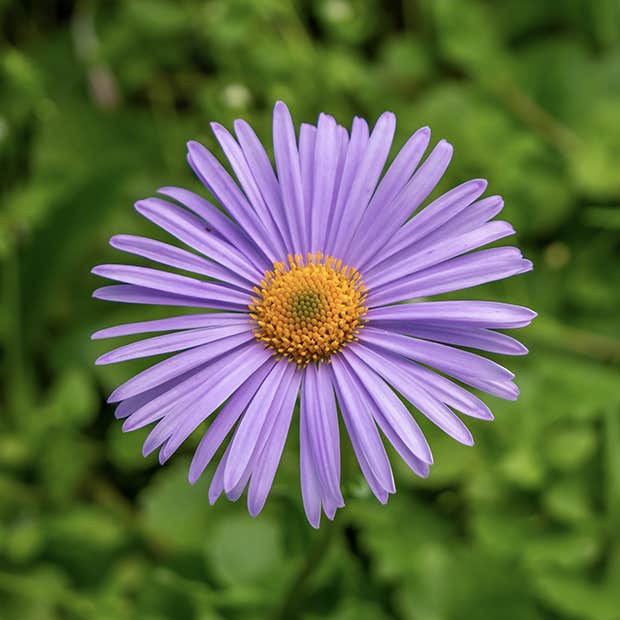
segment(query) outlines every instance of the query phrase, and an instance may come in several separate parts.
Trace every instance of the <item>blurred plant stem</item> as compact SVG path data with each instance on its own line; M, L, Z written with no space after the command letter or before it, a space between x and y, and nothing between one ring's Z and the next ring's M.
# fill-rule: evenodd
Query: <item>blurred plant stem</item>
M294 576L283 598L282 603L274 617L283 620L289 620L298 616L297 612L299 607L303 602L306 588L309 580L320 566L325 555L331 543L340 531L340 526L338 521L333 522L324 523L322 529L318 529L316 542L307 555L299 570Z
M620 361L620 340L563 324L555 319L548 317L538 317L531 326L528 334L529 338L543 344L572 353L580 354L598 361L616 363Z
M578 136L570 129L560 122L537 103L512 80L508 79L492 86L493 93L512 114L527 126L542 137L562 154L566 155L580 146L581 142Z
M607 473L607 496L606 500L609 519L610 534L615 538L617 538L620 521L620 454L617 447L620 443L620 412L617 408L609 407L605 414L606 437L605 456L607 463L606 471Z
M25 368L25 358L23 348L21 317L21 293L19 267L16 256L12 253L4 258L3 279L2 285L5 308L4 343L5 347L5 385L8 409L16 415L25 410L31 400L27 384L27 374Z

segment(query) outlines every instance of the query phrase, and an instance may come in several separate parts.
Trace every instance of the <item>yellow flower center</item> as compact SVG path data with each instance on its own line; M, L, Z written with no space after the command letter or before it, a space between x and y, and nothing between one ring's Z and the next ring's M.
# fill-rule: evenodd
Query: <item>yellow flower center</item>
M255 296L249 306L251 317L257 322L256 338L271 348L278 357L285 357L301 366L313 361L327 361L329 357L354 339L364 324L366 289L359 273L353 268L342 264L341 260L319 253L308 254L306 260L300 255L288 256L288 263L276 262L272 271L267 271L259 286L254 288Z

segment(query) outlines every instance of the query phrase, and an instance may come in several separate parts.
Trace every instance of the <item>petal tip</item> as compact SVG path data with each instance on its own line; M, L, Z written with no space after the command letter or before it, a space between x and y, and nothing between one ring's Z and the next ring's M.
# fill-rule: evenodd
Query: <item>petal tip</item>
M430 139L431 135L431 130L429 126L423 126L418 129L414 134L417 138L421 138L425 140L427 143Z

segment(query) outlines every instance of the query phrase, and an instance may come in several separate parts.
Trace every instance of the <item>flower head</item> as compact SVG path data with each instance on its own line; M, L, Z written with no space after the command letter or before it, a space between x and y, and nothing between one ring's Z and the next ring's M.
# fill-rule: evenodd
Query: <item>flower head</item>
M461 443L472 445L473 438L458 414L490 420L491 410L464 385L506 399L516 399L518 391L510 371L468 349L511 355L526 354L525 346L498 330L527 326L536 313L524 307L485 301L425 301L426 297L463 289L529 271L533 265L514 247L479 248L515 233L508 223L494 219L504 206L499 196L481 198L487 186L484 180L467 181L421 208L448 166L453 148L442 139L420 164L431 137L427 127L416 131L383 174L396 126L393 113L382 114L371 133L364 119L354 118L350 133L329 116L321 113L316 126L302 123L298 140L287 107L276 103L273 129L275 170L255 133L245 121L235 121L235 137L218 124L211 125L236 177L236 181L207 149L194 141L188 144L188 162L222 210L201 196L181 188L165 187L157 191L163 197L138 201L136 210L189 249L142 237L121 234L111 239L111 246L176 270L124 265L101 265L92 272L120 283L95 290L96 298L120 302L200 308L201 312L107 328L94 333L94 339L167 331L112 350L96 361L103 364L168 353L174 354L123 383L109 396L126 431L154 424L144 444L144 455L158 449L163 464L204 420L211 421L194 455L189 472L190 483L196 481L229 437L210 485L209 496L213 503L223 492L234 501L247 489L249 511L254 516L262 509L273 482L297 402L299 406L301 490L306 516L316 528L322 511L331 519L344 502L340 487L339 413L344 423L361 469L374 495L383 503L395 491L392 471L379 430L416 474L427 477L432 458L426 439L399 394L419 413Z

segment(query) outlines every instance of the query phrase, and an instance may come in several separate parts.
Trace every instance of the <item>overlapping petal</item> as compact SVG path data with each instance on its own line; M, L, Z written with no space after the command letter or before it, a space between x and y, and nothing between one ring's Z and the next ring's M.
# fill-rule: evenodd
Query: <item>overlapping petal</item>
M119 264L99 265L92 273L119 283L98 288L92 296L115 302L198 308L196 313L102 328L92 335L93 340L140 335L140 339L102 354L96 363L107 364L164 354L169 355L121 384L109 397L127 432L154 424L142 448L145 455L159 449L159 461L164 464L206 419L207 427L190 464L189 481L195 484L222 447L223 453L208 489L211 504L223 494L235 501L247 490L248 510L253 517L263 509L277 472L292 421L299 414L301 496L308 521L317 528L323 512L330 520L345 503L341 488L341 419L362 473L376 498L384 504L396 488L384 440L388 441L416 475L427 476L434 458L417 420L424 416L460 443L473 445L473 436L460 417L493 420L489 407L467 386L506 399L515 399L519 393L511 371L472 350L504 355L525 355L527 348L502 330L526 327L537 314L525 307L489 301L425 301L427 297L464 289L530 271L532 265L515 246L481 249L515 232L507 222L494 220L504 206L500 196L481 197L487 187L483 178L468 181L423 205L440 181L452 157L452 145L440 139L423 161L431 136L426 126L413 133L385 171L395 131L396 116L388 112L380 116L371 132L365 120L355 117L350 133L327 114L319 115L316 126L303 123L297 136L288 107L278 101L273 112L274 165L248 122L234 121L234 135L216 122L211 126L232 171L232 176L209 150L197 142L188 143L188 162L218 205L195 193L179 187L163 187L157 192L168 199L150 198L136 202L136 211L187 247L133 235L115 235L110 242L115 249L150 260L170 270ZM363 319L354 342L346 343L328 359L301 365L274 356L269 344L258 339L257 322L250 312L266 272L294 255L310 253L337 258L358 271L367 290Z

